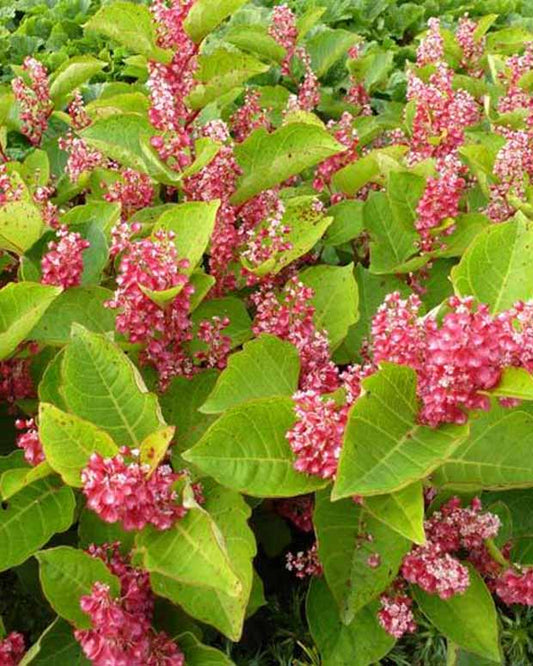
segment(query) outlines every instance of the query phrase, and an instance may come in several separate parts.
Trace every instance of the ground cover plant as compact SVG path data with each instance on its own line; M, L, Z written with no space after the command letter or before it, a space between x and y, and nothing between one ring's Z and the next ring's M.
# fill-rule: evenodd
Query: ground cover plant
M0 5L4 33L0 121L0 663L123 665L205 665L530 664L533 660L533 454L533 271L530 254L533 238L533 28L525 3L311 3L248 3L243 0L160 0L147 4L111 2Z

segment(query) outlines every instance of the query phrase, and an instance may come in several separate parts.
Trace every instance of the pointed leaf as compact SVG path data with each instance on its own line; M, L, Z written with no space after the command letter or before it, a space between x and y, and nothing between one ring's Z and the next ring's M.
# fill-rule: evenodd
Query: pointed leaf
M42 633L37 642L32 645L19 663L19 666L57 666L57 664L68 664L68 666L90 666L90 662L85 658L80 644L74 637L72 626L67 622L60 618L56 618L52 624Z
M31 247L40 237L44 230L44 224L39 210L36 205L25 201L11 201L0 206L0 248L21 255Z
M209 0L196 0L188 14L184 23L184 27L188 35L197 43L201 42L203 38L215 29L220 23L233 14L243 5L245 4L246 0L217 0L216 4Z
M72 92L77 88L88 81L105 67L106 63L95 58L89 55L75 56L66 61L55 71L53 79L50 86L50 95L54 101Z
M34 467L16 468L4 471L0 477L0 495L5 501L24 488L36 481L51 475L54 471L46 460Z
M412 541L419 544L425 544L424 519L424 503L423 490L421 482L415 482L401 490L385 495L379 495L365 498L365 507L370 513L403 536Z
M149 465L150 469L153 471L165 457L168 449L173 439L175 432L175 427L168 426L164 428L148 435L143 441L140 447L140 457L141 463Z

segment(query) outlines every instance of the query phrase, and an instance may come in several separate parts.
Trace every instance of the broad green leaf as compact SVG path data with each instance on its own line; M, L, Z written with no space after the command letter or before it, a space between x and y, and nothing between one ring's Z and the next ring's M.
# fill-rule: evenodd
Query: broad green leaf
M451 235L446 238L445 247L435 253L440 257L454 257L461 256L478 234L488 227L491 223L487 216L479 213L463 213L457 216L454 223L455 229Z
M51 359L46 368L39 383L38 390L38 397L40 401L50 403L66 412L67 407L63 398L60 392L61 378L61 367L64 354L64 350L61 350Z
M311 583L306 600L306 615L312 636L320 652L322 666L366 666L379 662L388 653L395 643L395 639L384 631L377 619L377 613L379 609L379 602L375 601L358 611L350 623L346 625L341 621L336 603L323 578L314 578Z
M219 24L238 10L241 6L245 4L246 0L217 0L217 2L212 2L209 0L196 0L188 14L184 24L185 29L188 35L197 43L201 42L203 38L215 29Z
M40 237L44 230L44 226L41 214L39 208L32 203L25 201L11 201L0 206L0 248L21 255L33 245Z
M376 150L371 152L354 161L336 172L331 179L336 188L350 196L354 196L362 187L372 181L379 175L380 171L379 163L376 157Z
M235 147L235 153L237 160L243 171L238 188L232 198L232 203L237 205L246 201L261 191L272 187L339 152L346 150L326 130L314 125L303 123L290 123L269 134L264 128L257 129L243 142Z
M68 664L68 666L90 666L90 662L84 656L80 643L75 639L72 626L67 622L61 618L56 618L52 624L42 633L37 642L32 645L19 663L19 666L56 666L59 664Z
M235 666L234 662L224 653L213 647L203 644L190 632L182 633L178 638L178 643L185 656L187 666Z
M522 407L511 410L495 404L490 411L472 420L469 438L462 442L443 465L434 471L433 480L438 485L461 489L475 488L498 489L533 487L533 461L530 453L533 441L533 414Z
M197 442L216 417L201 413L199 409L210 394L215 384L218 374L215 370L208 370L194 376L190 379L183 377L177 377L172 380L169 387L160 397L160 403L165 420L170 424L176 427L176 443L172 449L172 455L184 451Z
M47 462L62 478L66 484L76 487L82 487L80 472L86 466L92 453L98 453L104 457L112 457L118 453L118 447L106 432L98 428L92 423L72 414L67 413L50 404L41 402L39 410L39 434Z
M108 523L104 521L94 512L88 508L84 508L80 513L78 525L79 547L86 549L92 544L100 545L118 542L120 543L120 551L126 553L130 551L133 545L135 533L123 530L120 523Z
M252 560L256 552L255 538L247 523L251 513L250 507L239 494L222 488L211 481L203 482L204 494L206 498L204 508L211 516L220 530L227 546L229 556L243 588L236 598L217 590L185 585L157 574L152 574L151 583L155 592L166 597L183 608L191 616L201 621L212 625L231 639L237 641L240 637L251 591L253 574Z
M136 548L142 558L144 568L151 574L159 574L183 584L217 590L231 597L237 597L242 591L242 584L233 569L233 565L220 530L209 514L202 508L196 506L190 508L184 518L179 520L168 530L160 531L148 526L136 537Z
M224 36L224 40L242 50L253 53L263 58L276 62L282 62L286 52L284 48L276 42L274 38L268 34L267 27L262 25L247 25L234 26Z
M371 496L397 491L426 476L449 458L468 434L468 426L445 425L438 428L431 428L417 424L418 404L416 393L416 373L409 367L384 363L381 370L363 381L364 393L356 402L350 413L333 493L335 499L357 494Z
M0 474L8 470L17 469L22 468L28 470L29 466L24 457L24 452L18 448L17 450L13 451L7 455L0 456Z
M189 281L194 288L194 292L190 298L190 312L194 311L207 295L210 291L216 282L214 277L200 270L196 270L191 275Z
M441 599L436 595L429 595L417 586L412 588L412 592L422 611L435 626L440 631L456 644L468 651L485 658L501 663L496 609L492 598L485 584L474 568L469 566L470 586L463 594L458 594L445 601Z
M396 492L366 498L364 506L372 515L406 538L418 544L425 544L424 519L424 503L423 490L421 482L416 482Z
M221 144L207 137L199 137L194 144L194 153L195 157L192 163L184 169L180 174L182 178L186 178L200 171L212 161L219 151L221 147Z
M129 113L134 113L143 116L147 113L150 105L149 98L144 94L140 92L131 92L108 97L99 98L90 102L86 106L86 111L91 120L95 121L115 114L119 115Z
M72 623L79 629L87 629L91 627L91 621L89 616L80 609L80 597L91 594L94 583L99 582L109 586L111 598L117 598L120 594L120 580L112 574L103 561L81 550L66 546L61 546L54 548L40 551L35 556L39 563L40 579L44 594L54 610L59 616Z
M251 326L251 320L246 308L242 300L232 296L227 297L205 300L195 309L192 315L192 321L196 328L201 321L208 320L215 316L222 318L227 317L230 321L229 326L224 329L224 335L228 336L231 340L231 345L232 349L239 346L252 337ZM197 346L203 348L202 343Z
M112 227L117 223L120 218L121 208L120 204L115 202L94 201L83 205L72 208L62 215L60 219L61 223L71 226L71 225L96 223L100 225L103 232L108 236Z
M50 94L53 100L57 100L72 92L77 88L88 81L105 67L106 63L95 58L89 55L75 56L66 61L55 71L53 79L50 85Z
M88 331L75 325L72 340L65 349L61 371L62 385L60 390L69 411L83 419L90 421L108 433L119 446L139 447L145 437L165 425L162 418L156 396L147 390L136 367L118 347L100 335Z
M249 79L268 70L268 66L252 56L244 53L231 51L222 48L207 55L200 55L198 61L198 68L195 73L195 79L199 81L187 98L190 109L200 109L242 84Z
M5 501L24 488L38 480L53 474L53 470L48 462L44 461L34 467L26 468L16 468L4 471L0 477L0 495Z
M146 173L148 169L146 163L146 154L143 148L143 142L148 141L153 133L153 129L147 118L131 113L113 115L97 120L88 127L81 131L80 135L87 143L103 153L106 157L119 162L124 166Z
M149 58L163 62L170 62L172 54L159 48L156 43L156 36L155 25L148 7L119 0L103 6L88 20L84 27L85 31L96 32L123 45L132 52L142 54Z
M0 572L19 565L46 543L57 532L62 532L68 529L74 520L75 498L71 489L61 484L54 478L38 480L14 495L7 503L7 508L0 508Z
M343 621L350 623L356 613L379 595L396 578L403 556L410 550L410 542L356 504L351 498L331 503L327 489L317 493L313 521L317 537L319 558L323 566L326 580L339 608ZM379 556L379 565L375 567L368 565L369 556Z
M21 166L20 173L27 186L34 192L38 186L46 186L50 178L50 163L48 155L44 150L36 149L28 155Z
M0 359L5 358L13 353L21 342L26 339L34 327L44 314L53 301L62 292L61 288L29 282L11 282L0 290Z
M175 432L175 427L168 426L164 428L148 435L143 441L140 447L140 457L141 463L149 465L150 469L154 470L165 457L168 449L173 439Z
M325 232L324 243L327 245L340 245L354 239L362 233L363 229L363 214L364 202L357 200L345 200L327 209L327 215L333 217L333 221Z
M286 395L290 396L297 390L300 367L298 351L291 343L283 341L274 336L264 334L245 344L243 350L230 356L227 367L218 378L215 387L201 408L204 413L220 413L231 407L254 399Z
M460 262L452 271L452 279L456 292L460 295L472 295L480 301L489 305L491 312L495 313L509 308L518 300L529 301L533 296L533 263L528 259L533 242L533 223L519 213L513 218L507 222L491 226L479 233L464 254Z
M297 472L294 468L295 457L286 438L286 432L294 425L295 419L292 400L286 397L255 400L229 409L208 429L200 441L183 455L186 460L193 463L224 486L255 497L288 497L309 492L326 484L323 480Z
M416 242L419 238L414 226L404 224L392 215L392 208L385 193L381 192L371 193L366 201L363 213L365 226L371 235L370 248L371 259L370 270L374 274L395 273L416 251Z
M189 268L183 272L190 275L201 260L210 240L215 225L216 217L220 204L220 200L213 200L208 202L190 202L179 204L165 211L158 219L154 228L154 232L161 230L170 231L175 234L174 242L180 259L187 259L189 263Z
M397 224L401 225L406 229L414 228L414 223L418 216L416 211L419 200L423 193L426 187L426 179L414 173L403 171L392 171L389 175L387 193L390 205L392 215Z
M89 330L98 333L106 333L115 329L115 315L114 311L104 306L105 302L112 299L113 293L105 288L96 287L73 287L65 291L57 297L31 332L30 338L44 344L58 346L64 346L70 339L72 324L77 323Z
M350 326L356 323L359 315L358 310L358 290L353 271L353 263L345 266L335 266L321 265L311 267L300 273L300 278L303 283L314 290L314 295L311 301L315 309L314 322L318 330L323 330L327 332L331 348L335 349L346 336Z
M514 398L524 400L533 400L533 375L523 368L513 367L509 367L503 370L501 379L498 385L491 391L491 395L506 398Z
M347 52L359 39L357 34L350 31L339 29L334 30L329 28L319 32L307 41L306 47L311 57L311 65L313 70L318 77L323 76L334 65L336 61L345 56Z

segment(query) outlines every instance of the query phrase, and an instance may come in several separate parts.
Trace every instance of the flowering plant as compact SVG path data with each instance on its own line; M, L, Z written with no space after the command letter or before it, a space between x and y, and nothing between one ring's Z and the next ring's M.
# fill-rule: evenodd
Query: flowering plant
M533 553L529 504L533 499L533 458L529 443L533 421L533 197L533 34L492 14L443 24L433 17L409 49L365 42L354 31L322 25L322 8L296 14L287 4L259 10L242 0L155 0L148 6L119 0L101 6L83 26L88 39L110 39L126 57L123 81L102 83L108 63L93 55L73 55L51 73L38 58L26 57L0 98L0 394L4 431L0 460L0 572L37 564L40 590L56 617L31 647L14 625L0 642L0 665L43 663L61 649L73 663L186 666L233 663L221 645L240 642L247 621L264 603L265 563L307 588L306 616L317 656L324 665L367 665L381 660L425 618L447 638L448 665L475 658L502 664L500 616L517 604L533 606Z

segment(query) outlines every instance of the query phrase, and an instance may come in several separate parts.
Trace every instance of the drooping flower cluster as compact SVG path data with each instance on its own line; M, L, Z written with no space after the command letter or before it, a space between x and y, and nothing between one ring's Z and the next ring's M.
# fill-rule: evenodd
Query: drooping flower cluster
M120 178L107 186L107 191L104 195L104 199L109 202L117 202L121 204L122 210L122 218L127 219L135 212L151 205L155 194L154 188L148 175L129 168L125 168L120 171Z
M87 127L91 124L91 120L87 112L83 98L83 97L79 89L75 89L72 99L68 105L67 110L72 122L72 127L76 130L81 130Z
M239 230L240 235L246 234L245 248L241 251L241 256L247 261L251 268L257 268L280 253L291 249L292 245L286 238L292 229L288 226L283 224L283 217L285 213L285 206L279 197L275 196L273 202L272 209L264 220L255 228L250 228L247 226L243 225L244 229Z
M291 522L295 527L304 532L309 532L313 531L313 516L314 500L312 495L305 495L291 498L277 500L275 503L275 509L277 513Z
M486 41L486 37L476 37L477 23L471 19L466 15L459 20L456 32L456 39L462 51L461 67L468 71L472 76L479 77L483 75L483 70L480 66L480 61L484 53Z
M302 579L309 577L322 575L323 569L318 557L317 546L316 542L306 551L300 551L295 554L290 552L286 554L286 569L293 572L296 577Z
M25 650L25 646L24 637L19 632L12 632L0 641L0 664L3 666L17 666L24 656Z
M360 108L359 109L359 115L366 116L372 114L372 109L370 103L370 96L363 82L351 75L350 82L351 84L346 93L345 99L348 103ZM356 44L349 49L348 54L349 61L356 62L361 56L362 48L362 44Z
M45 459L44 453L34 419L17 419L15 423L16 428L21 431L26 430L17 436L16 443L18 447L24 450L24 458L30 465L35 466L44 461Z
M444 223L448 218L453 219L459 214L459 201L467 183L461 175L465 169L455 155L450 154L437 160L436 167L438 177L428 177L425 190L417 206L417 218L415 222L416 228L420 235L420 246L423 251L430 251L440 244L438 240L433 234L435 229ZM439 235L444 236L451 234L455 229L455 224L450 224L440 231Z
M269 34L278 44L284 48L286 52L282 64L282 74L286 76L290 75L290 68L292 59L295 55L298 36L298 31L296 23L296 16L286 4L282 4L275 6L272 12L270 25L268 30Z
M41 262L42 276L41 280L42 284L53 285L68 288L80 285L83 271L83 251L90 247L90 243L77 232L69 231L66 226L62 226L55 232L58 240L49 242L48 251L43 257Z
M65 170L71 182L77 183L81 175L85 172L89 172L100 166L105 166L107 162L106 158L98 151L92 148L82 139L69 132L64 137L60 137L58 141L58 146L68 154Z
M224 334L224 330L230 325L230 321L228 317L221 318L216 316L209 320L204 320L199 323L197 334L197 338L207 344L207 349L195 352L195 358L207 368L216 368L221 370L225 368L230 351L232 342L230 337Z
M235 112L231 117L230 122L231 132L237 144L243 141L255 130L263 126L266 130L271 130L271 122L265 110L260 107L260 92L257 90L249 89L245 94L244 103Z
M508 58L506 62L506 68L499 73L499 78L505 89L505 93L498 101L498 112L505 113L523 109L529 112L528 122L531 125L533 108L533 98L529 92L521 85L521 80L524 75L530 72L533 67L533 42L528 42L523 55L513 55Z
M440 23L439 19L433 17L428 20L428 31L421 41L417 50L417 65L420 67L430 64L436 64L442 61L444 56L444 42L440 32Z
M328 122L328 128L332 131L333 135L345 148L345 150L331 157L319 164L316 170L313 184L314 190L321 191L330 184L333 174L345 166L355 161L358 157L357 148L359 141L357 132L353 126L353 116L348 112L344 112L341 118L338 122L332 121Z
M378 619L384 630L392 636L398 639L402 637L405 633L411 633L415 631L417 627L412 610L412 599L400 591L392 595L382 595L380 598L381 608L378 614Z
M149 523L160 530L169 529L174 523L185 515L186 510L178 501L178 493L172 488L181 476L174 473L169 465L162 464L152 471L150 466L139 462L129 449L123 448L120 453L111 458L103 458L99 453L92 453L88 464L82 471L83 492L87 499L87 506L98 514L101 519L110 523L120 522L123 528L128 531L142 529Z
M121 557L118 544L106 545L99 547L91 546L88 551L92 556L103 560L110 570L120 581L120 597L113 599L108 585L98 582L94 584L90 595L81 596L80 607L91 619L92 629L74 631L75 638L80 644L87 658L96 666L107 666L118 664L133 666L184 666L185 662L184 656L177 645L163 632L156 632L151 625L153 612L154 599L150 588L148 573L132 567L128 559Z
M16 100L20 106L21 131L30 141L34 145L39 145L48 125L48 120L53 110L53 104L51 100L46 67L29 55L24 61L22 68L29 80L29 84L25 82L24 77L17 77L12 80L12 87Z

